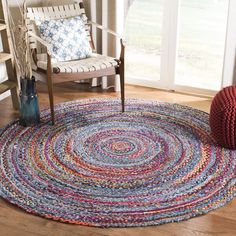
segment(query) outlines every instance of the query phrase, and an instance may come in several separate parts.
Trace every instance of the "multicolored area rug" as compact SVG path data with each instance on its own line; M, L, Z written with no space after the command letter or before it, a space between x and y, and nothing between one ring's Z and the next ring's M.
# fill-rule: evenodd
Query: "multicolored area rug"
M236 188L236 152L218 147L211 138L207 113L180 105L137 100L127 100L125 113L121 113L120 100L97 100L93 99L61 104L56 107L56 126L49 126L50 116L49 111L43 111L42 116L42 124L36 127L26 128L19 126L17 121L10 124L1 131L0 138L0 195L5 199L31 213L55 220L83 225L105 227L120 227L157 225L170 222L177 222L201 215L224 205L234 197Z

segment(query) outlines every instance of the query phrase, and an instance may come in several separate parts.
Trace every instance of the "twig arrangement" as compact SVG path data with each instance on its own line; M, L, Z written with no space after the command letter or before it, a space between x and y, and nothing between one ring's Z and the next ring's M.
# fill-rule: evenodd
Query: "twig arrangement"
M26 21L27 6L26 1L28 0L17 0L18 8L20 13L20 17L17 21L13 19L11 11L9 6L8 1L6 1L7 7L7 14L10 31L10 34L12 42L14 60L18 70L19 74L22 78L29 79L33 78L32 77L32 71L31 56L32 58L31 52L28 35L28 31Z

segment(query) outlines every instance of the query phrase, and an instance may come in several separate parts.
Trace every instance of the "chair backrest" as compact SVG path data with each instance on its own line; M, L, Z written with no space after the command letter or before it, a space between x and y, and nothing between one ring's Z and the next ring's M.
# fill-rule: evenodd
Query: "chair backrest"
M27 8L27 19L26 19L28 30L31 31L37 35L38 35L38 32L34 22L36 21L34 20L41 20L58 19L67 18L75 16L82 15L85 24L88 37L88 38L93 49L94 51L94 45L92 39L90 27L87 23L87 18L85 12L85 11L82 0L80 0L76 2L78 3L66 5L53 6L45 7L31 7ZM30 37L29 40L31 49L37 49L38 53L40 53L44 51L39 43L32 37Z

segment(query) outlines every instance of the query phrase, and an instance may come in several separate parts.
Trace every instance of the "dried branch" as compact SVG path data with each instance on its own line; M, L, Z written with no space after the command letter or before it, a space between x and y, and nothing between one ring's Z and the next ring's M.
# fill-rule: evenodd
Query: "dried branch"
M32 58L31 52L28 35L28 31L27 24L26 20L27 8L26 0L23 0L20 2L17 0L18 7L20 14L20 18L16 23L13 18L7 0L7 11L8 20L10 31L10 35L12 40L13 52L14 59L20 75L22 78L31 79L32 77L32 71L31 56Z

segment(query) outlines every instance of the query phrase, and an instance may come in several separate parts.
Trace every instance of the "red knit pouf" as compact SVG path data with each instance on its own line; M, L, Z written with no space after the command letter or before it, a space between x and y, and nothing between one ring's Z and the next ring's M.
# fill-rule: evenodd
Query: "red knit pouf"
M210 122L211 132L213 137L219 145L223 146L223 147L232 149L236 149L236 86L231 86L223 89L219 92L218 92L214 98L211 106L210 115Z

